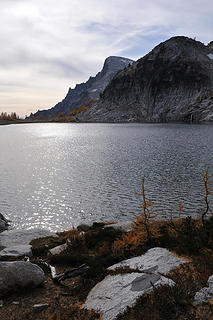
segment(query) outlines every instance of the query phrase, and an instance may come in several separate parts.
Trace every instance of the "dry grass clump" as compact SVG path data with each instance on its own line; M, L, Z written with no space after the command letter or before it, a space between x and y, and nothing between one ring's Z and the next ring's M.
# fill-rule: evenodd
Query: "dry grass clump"
M17 309L15 313L11 313L7 319L10 320L86 320L84 319L91 320L99 319L101 320L101 315L92 310L83 309L82 304L78 303L69 303L66 305L59 305L56 301L55 306L51 306L45 310L38 312L34 312L32 311L32 307L29 309L23 310L25 309L18 310Z
M52 320L86 320L84 319L91 320L99 319L101 320L100 314L99 314L92 310L87 310L82 308L82 305L75 303L77 304L71 304L57 311L48 310L46 313L45 318L43 319ZM32 320L34 320L33 317Z

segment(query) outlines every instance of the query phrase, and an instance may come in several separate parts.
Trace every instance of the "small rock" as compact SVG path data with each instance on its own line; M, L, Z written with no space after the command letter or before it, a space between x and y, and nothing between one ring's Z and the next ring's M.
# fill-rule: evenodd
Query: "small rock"
M207 303L213 298L213 275L211 276L210 276L207 283L208 283L208 287L205 287L203 288L195 294L194 301L194 305L197 305Z
M209 277L208 282L209 286L213 286L213 275Z
M3 300L0 300L0 308L4 307L3 306Z
M81 225L77 226L77 230L87 232L90 228L91 226L87 224L79 224Z
M32 257L32 246L30 245L18 245L20 246L15 246L6 248L0 251L0 260L1 258L2 257L21 257L25 256Z
M13 301L12 304L15 305L19 305L20 304L19 301Z
M68 248L68 244L66 243L61 245L60 245L49 250L49 252L53 255L57 255L59 254Z
M41 312L43 310L47 309L49 306L49 304L37 304L33 306L33 311L36 312Z

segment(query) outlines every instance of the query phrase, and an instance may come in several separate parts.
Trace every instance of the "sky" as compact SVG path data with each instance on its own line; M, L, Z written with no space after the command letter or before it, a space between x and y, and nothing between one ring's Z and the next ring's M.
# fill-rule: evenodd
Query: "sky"
M207 44L213 40L213 0L207 0L181 0L175 1L165 0L35 0L0 0L0 41L1 45L0 54L0 112L15 112L22 116L27 115L40 109L48 109L64 98L69 88L74 88L77 83L85 82L90 76L94 76L101 69L106 57L113 55L127 57L135 60L146 54L155 46L173 36L182 35L194 38Z

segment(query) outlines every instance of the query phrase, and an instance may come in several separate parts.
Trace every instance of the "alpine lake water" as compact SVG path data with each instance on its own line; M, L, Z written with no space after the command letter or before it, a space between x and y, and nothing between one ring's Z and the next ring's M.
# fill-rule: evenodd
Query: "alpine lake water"
M55 231L70 229L80 223L85 223L95 221L117 221L122 222L134 219L134 215L140 213L141 197L138 193L141 189L141 180L144 176L147 196L153 203L153 210L159 213L158 218L163 219L168 219L172 216L177 217L179 200L183 205L182 216L190 215L197 216L202 205L202 195L201 174L207 167L211 175L213 171L213 125L165 124L106 124L38 123L36 124L22 124L6 126L0 126L0 212L12 221L12 228L20 229L43 228Z

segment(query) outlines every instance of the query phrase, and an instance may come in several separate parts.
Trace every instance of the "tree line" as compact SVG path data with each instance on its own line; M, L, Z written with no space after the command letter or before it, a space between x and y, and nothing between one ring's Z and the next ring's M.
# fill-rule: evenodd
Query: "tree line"
M17 112L6 113L8 112L1 112L0 116L0 120L13 120L11 121L16 120L20 119L19 118L19 116L15 113Z

